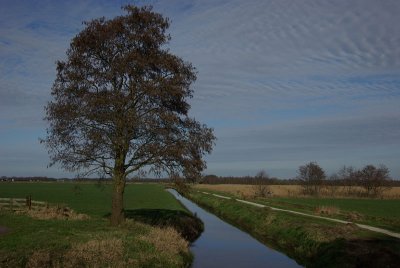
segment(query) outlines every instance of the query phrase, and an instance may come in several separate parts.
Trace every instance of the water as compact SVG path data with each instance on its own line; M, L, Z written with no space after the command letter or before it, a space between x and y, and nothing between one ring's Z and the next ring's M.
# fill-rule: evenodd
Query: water
M167 190L174 195L187 209L196 214L204 223L205 230L202 234L191 246L191 250L195 257L192 267L197 268L227 267L232 268L249 267L253 268L262 267L300 267L296 262L285 255L279 252L267 247L246 233L231 225L223 221L214 215L202 209L194 203L183 197L173 189Z

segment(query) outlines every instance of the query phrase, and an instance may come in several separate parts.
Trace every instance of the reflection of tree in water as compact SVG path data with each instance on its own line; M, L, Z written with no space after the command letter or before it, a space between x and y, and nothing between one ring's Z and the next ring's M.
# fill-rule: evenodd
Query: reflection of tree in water
M126 218L130 219L155 226L163 227L170 226L177 230L186 240L192 242L198 238L202 232L204 228L202 221L195 215L190 214L187 212L177 210L159 209L136 209L132 210L125 210L124 212Z

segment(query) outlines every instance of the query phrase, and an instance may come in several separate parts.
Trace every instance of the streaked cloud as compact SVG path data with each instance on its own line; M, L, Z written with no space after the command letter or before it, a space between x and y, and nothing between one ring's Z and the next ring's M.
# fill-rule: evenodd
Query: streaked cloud
M203 0L189 1L183 0L155 1L137 1L138 4L152 4L156 10L171 18L171 51L191 62L198 69L198 79L194 85L195 96L192 100L192 115L216 129L218 140L214 154L209 157L209 173L237 175L252 174L265 167L272 175L288 177L295 176L297 166L308 161L320 161L330 172L344 164L362 165L366 163L387 163L394 177L400 177L399 161L400 157L400 105L400 16L400 2L396 0L339 0L335 1L251 0L247 1L233 0L225 1ZM72 37L82 29L81 21L102 16L111 17L121 13L120 6L126 1L1 1L0 14L0 136L5 137L0 144L0 151L7 144L16 144L29 138L17 138L1 133L17 132L27 127L37 135L44 132L43 118L43 106L49 98L50 88L55 76L55 61L63 57ZM0 170L8 169L8 174L17 172L10 159L20 156L10 148L6 151L10 157L7 163L0 158ZM32 146L27 154L47 164L44 150L38 145ZM33 152L42 151L40 158Z

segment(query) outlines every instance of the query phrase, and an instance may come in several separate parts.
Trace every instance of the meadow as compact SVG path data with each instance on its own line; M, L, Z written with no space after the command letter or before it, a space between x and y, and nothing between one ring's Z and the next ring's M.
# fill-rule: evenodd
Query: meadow
M353 224L344 224L278 211L274 211L268 208L259 208L230 199L226 199L204 194L198 191L197 187L187 196L193 201L230 223L247 232L260 241L269 246L281 251L307 267L396 267L400 261L400 239L361 229ZM205 186L203 184L200 189L204 190ZM268 202L273 198L268 198Z
M208 189L236 195L239 195L243 197L249 197L254 196L255 189L254 185L244 184L197 184L195 187L198 189ZM304 194L302 186L298 185L268 185L268 187L272 193L271 197L310 197ZM321 193L319 197L324 198L334 197L337 198L350 198L353 196L348 194L349 190L351 192L357 193L362 191L361 187L355 186L350 187L338 186L326 186L321 189ZM400 187L394 187L387 189L383 192L382 196L379 196L379 199L400 199Z
M96 217L102 217L109 213L111 209L111 203L112 185L103 183L45 183L0 183L0 197L24 198L29 195L35 200L48 202L54 204L65 204L78 211ZM124 199L125 210L141 208L181 210L186 210L173 196L165 192L163 185L153 184L126 184Z
M144 184L126 185L125 196L126 221L121 227L111 227L107 218L111 208L111 185L104 184L56 183L0 183L0 197L23 198L31 194L33 200L48 202L51 207L62 207L67 206L77 213L87 215L82 219L44 219L36 214L15 213L5 210L0 210L0 226L8 232L1 234L0 245L0 267L141 267L185 267L189 265L193 257L189 250L189 242L183 238L185 234L185 225L196 224L201 225L173 196L164 190L164 186L153 184ZM192 238L200 233L187 235Z
M303 195L301 186L297 185L269 185L268 188L270 192L269 196L265 198L257 197L255 191L256 189L254 185L222 184L216 185L200 184L195 186L195 189L212 191L218 193L236 197L237 198L256 201L263 204L275 207L313 214L326 216L375 226L398 232L400 232L400 197L400 187L394 187L384 192L383 198L357 198L343 194L344 190L338 191L336 195L332 196L330 191L325 188L319 197Z

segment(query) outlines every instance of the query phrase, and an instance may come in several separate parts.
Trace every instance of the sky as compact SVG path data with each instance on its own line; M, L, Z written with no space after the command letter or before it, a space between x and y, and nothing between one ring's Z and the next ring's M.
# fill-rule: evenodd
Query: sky
M225 176L253 175L264 169L269 175L281 178L292 178L296 176L298 167L314 160L330 175L345 165L360 168L368 164L384 164L390 169L392 178L400 178L400 1L396 0L211 0L117 1L0 0L0 176L30 176L71 177L75 175L54 167L48 168L49 157L45 148L39 142L39 137L45 137L44 107L50 99L51 87L56 75L55 62L64 58L71 39L83 29L82 22L103 16L110 19L123 13L120 6L130 3L141 5L153 5L154 10L171 19L169 33L172 38L169 44L170 51L197 67L198 80L192 85L194 96L190 101L191 107L190 116L214 129L217 140L212 154L206 157L208 166L204 173Z

